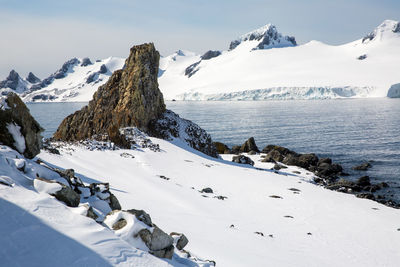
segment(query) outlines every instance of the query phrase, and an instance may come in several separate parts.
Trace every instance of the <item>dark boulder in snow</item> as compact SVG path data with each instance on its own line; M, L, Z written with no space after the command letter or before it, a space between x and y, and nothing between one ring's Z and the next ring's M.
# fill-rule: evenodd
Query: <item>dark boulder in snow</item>
M37 191L47 193L54 196L57 200L64 202L67 206L72 207L76 207L79 205L80 201L80 195L68 186L56 181L50 180L43 178L39 177L34 180L34 186Z
M242 164L246 164L254 166L254 161L253 161L248 157L243 155L239 155L237 156L233 156L232 161L233 162Z
M250 137L245 143L243 143L240 149L240 152L244 152L247 153L251 151L253 151L260 152L255 142L254 137Z
M42 138L40 134L43 130L37 121L30 114L29 110L16 93L10 93L5 96L0 96L0 143L9 146L22 154L28 158L33 158L40 152L41 142Z
M172 236L174 240L174 243L176 247L178 250L182 250L188 243L189 241L187 237L184 234L180 233L173 232L169 235Z

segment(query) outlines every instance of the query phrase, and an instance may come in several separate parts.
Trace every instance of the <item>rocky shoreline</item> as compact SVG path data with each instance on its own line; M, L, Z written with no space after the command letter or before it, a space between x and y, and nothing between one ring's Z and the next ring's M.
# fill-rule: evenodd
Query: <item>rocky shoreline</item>
M235 145L230 148L226 145L220 142L213 142L219 154L236 154L232 158L232 162L244 164L254 165L254 162L244 154L250 155L261 154L261 162L275 163L272 169L277 171L281 169L287 168L287 166L296 166L307 170L315 174L313 181L315 184L323 186L327 189L349 194L353 194L359 198L364 198L372 200L392 208L400 209L400 204L384 195L379 193L381 190L390 186L384 182L373 184L370 180L370 176L362 175L355 181L351 181L342 177L349 176L340 164L335 163L329 158L320 158L314 153L301 154L284 147L276 145L268 145L261 150L257 146L253 137L251 137L241 145ZM366 162L351 168L354 170L362 172L372 167L371 163Z

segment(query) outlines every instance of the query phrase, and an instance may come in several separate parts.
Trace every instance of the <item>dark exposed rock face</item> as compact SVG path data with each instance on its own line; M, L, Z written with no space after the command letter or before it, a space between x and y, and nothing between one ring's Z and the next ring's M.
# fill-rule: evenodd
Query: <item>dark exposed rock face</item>
M130 55L125 63L125 68L114 72L107 83L99 88L94 97L89 103L89 105L69 116L62 122L54 136L56 139L68 141L80 140L92 137L99 134L108 134L108 131L114 128L118 129L124 127L135 126L144 131L148 131L149 121L160 118L165 111L165 106L162 95L158 88L157 78L159 58L159 54L155 49L153 44L145 44L132 47Z
M86 67L84 66L92 65L93 64L90 59L86 57L87 58L83 58L82 62L80 66Z
M16 90L18 86L19 82L21 79L19 75L15 70L11 70L6 80L0 82L0 88L9 88L13 90Z
M28 158L32 158L40 152L41 140L41 136L40 134L43 130L37 121L30 114L29 110L16 93L10 93L3 98L7 107L0 108L0 143L9 146L18 151L26 157ZM17 145L13 135L10 133L9 129L10 125L15 125L12 127L19 127L19 130L23 138L25 145L24 149Z
M65 77L66 75L66 74L72 66L79 64L80 61L76 58L72 58L74 59L69 60L63 64L63 66L53 75L55 79L60 79Z
M41 81L40 79L31 72L30 71L26 79L27 81L33 84L38 83Z
M217 57L222 54L221 53L220 51L216 51L210 50L208 51L204 54L201 57L202 60L208 60L212 58Z

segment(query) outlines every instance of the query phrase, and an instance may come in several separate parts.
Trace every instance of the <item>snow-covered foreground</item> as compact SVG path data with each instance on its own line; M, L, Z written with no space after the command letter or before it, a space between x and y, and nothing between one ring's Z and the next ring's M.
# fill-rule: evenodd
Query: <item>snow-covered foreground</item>
M86 182L98 181L109 182L111 189L125 209L143 209L149 213L158 226L167 232L182 231L189 239L188 250L208 259L215 260L219 266L397 266L400 259L400 211L379 204L365 199L359 199L354 196L327 190L310 183L313 174L296 167L290 167L278 173L271 171L272 164L259 162L260 155L249 156L256 162L255 167L230 163L231 155L222 155L227 161L210 158L189 149L163 140L151 138L153 142L160 145L161 152L154 152L147 149L92 151L76 146L69 146L61 150L61 156L43 152L37 156L49 164L65 168L73 168L81 179ZM48 231L53 236L59 235L73 243L70 249L79 248L79 252L63 253L60 257L71 263L73 255L90 251L86 258L77 258L82 261L106 261L112 264L123 263L133 266L157 266L167 263L136 250L128 249L127 245L90 219L73 214L68 208L35 192L29 188L10 188L0 185L0 195L9 207L17 205L21 209L1 210L8 223L6 227L2 227L2 246L7 245L6 255L29 253L36 255L41 253L49 243L45 234L40 238L30 231L39 228ZM214 193L199 193L205 187L211 187ZM24 232L30 235L28 240L21 240ZM25 223L24 216L28 218L33 223ZM222 201L217 196L228 197ZM94 252L103 256L95 258ZM299 170L300 174L292 173Z
M263 49L259 49L262 39L241 38L232 42L229 50L223 51L211 58L202 56L186 51L179 51L160 60L160 69L159 80L160 88L166 99L189 100L253 100L276 99L314 99L356 97L387 97L389 88L393 85L400 82L396 66L400 64L400 23L396 21L386 20L367 36L353 42L337 46L325 44L318 41L311 41L305 44L296 46L287 45L287 41L281 35L276 42ZM257 36L261 33L267 36L268 31L272 32L271 38L279 34L273 26L267 25L244 36ZM392 97L399 97L400 95L388 95Z

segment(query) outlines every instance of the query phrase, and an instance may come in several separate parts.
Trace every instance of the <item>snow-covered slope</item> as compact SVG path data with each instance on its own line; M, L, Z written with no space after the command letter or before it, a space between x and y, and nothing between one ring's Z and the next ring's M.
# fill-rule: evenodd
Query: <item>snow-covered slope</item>
M334 46L315 41L309 42L303 45L295 46L294 37L284 37L276 32L276 28L269 25L241 37L230 44L230 50L224 51L218 56L203 61L200 56L187 53L166 57L161 59L159 80L160 88L166 99L195 100L251 100L274 99L302 99L356 97L386 97L390 86L400 82L397 67L400 63L400 24L396 21L386 20L372 32L362 39L343 45ZM192 66L191 75L187 75L188 66ZM268 45L263 41L270 40ZM270 36L277 36L276 40Z
M62 155L55 155L43 152L38 156L45 161L66 168L74 168L83 180L97 179L103 177L110 182L113 191L120 201L122 206L128 207L133 206L142 208L151 214L161 227L167 231L180 229L189 239L188 249L216 261L218 266L364 266L397 266L400 259L399 211L365 199L359 199L354 196L328 190L310 183L312 176L308 171L291 166L276 173L270 170L272 163L261 163L259 155L249 156L256 162L255 167L230 162L232 155L222 155L227 161L207 157L187 148L183 149L167 141L151 138L152 142L160 145L161 152L154 152L147 148L139 150L92 151L76 146L68 146L60 150ZM210 187L214 193L199 193L205 187ZM223 200L217 196L228 197ZM299 170L300 174L292 173ZM175 143L183 147L182 143Z
M44 80L39 79L31 73L23 80L15 71L11 71L9 77L4 81L0 83L0 93L12 90L20 94L21 98L26 102L41 102L45 101L56 102L72 102L89 101L99 86L105 83L114 71L123 67L125 59L120 58L110 57L103 60L98 60L92 63L89 58L78 59L74 58L68 61L57 71Z

